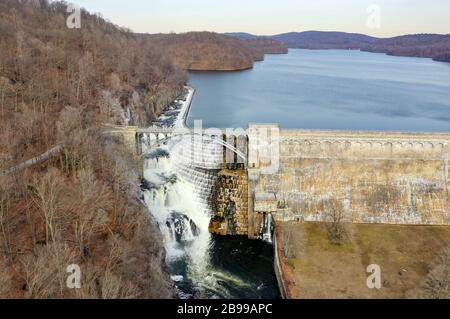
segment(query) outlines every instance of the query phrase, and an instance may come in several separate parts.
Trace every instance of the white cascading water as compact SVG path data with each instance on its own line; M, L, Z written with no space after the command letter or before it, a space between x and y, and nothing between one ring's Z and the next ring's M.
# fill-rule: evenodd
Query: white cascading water
M180 148L192 149L189 139L179 141L175 141L177 148L169 142L167 146L147 151L144 161L144 178L147 183L144 193L144 199L150 211L156 220L163 235L166 252L166 260L169 265L181 260L186 262L187 268L185 274L181 273L185 270L180 269L180 273L172 273L172 279L176 284L188 281L192 282L197 293L201 291L208 291L207 295L214 297L230 297L229 292L218 282L228 282L237 287L244 287L248 286L241 279L231 274L211 267L210 257L211 241L211 236L208 229L211 216L209 201L214 183L217 177L213 171L190 165ZM194 295L179 291L181 298L190 298ZM209 150L207 156L211 156Z
M271 214L267 214L265 218L265 220L263 224L262 237L263 240L269 243L273 243L272 235L273 231L272 226L272 216Z
M158 223L160 229L164 236L168 262L180 257L185 257L189 259L191 267L190 272L194 273L204 273L208 263L208 251L210 243L210 235L208 231L210 218L208 212L199 205L202 201L196 194L195 190L192 184L180 178L175 169L169 154L165 149L157 149L146 156L144 170L144 178L148 183L150 189L144 191L144 199ZM175 273L174 276L180 276Z

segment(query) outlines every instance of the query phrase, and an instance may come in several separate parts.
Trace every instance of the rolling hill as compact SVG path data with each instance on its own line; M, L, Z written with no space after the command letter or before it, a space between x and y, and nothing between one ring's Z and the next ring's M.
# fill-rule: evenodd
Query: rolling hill
M152 43L154 47L157 47L170 57L178 67L187 70L193 70L202 71L206 70L217 71L228 71L248 69L252 67L254 62L264 60L264 55L268 53L278 54L279 53L287 53L287 48L280 42L270 38L260 38L256 36L247 38L243 35L239 37L209 32L187 32L189 33L171 34L143 34L141 35Z
M437 61L450 62L450 35L430 34L415 34L386 38L378 38L356 33L312 31L307 31L305 32L293 32L263 37L273 39L280 42L289 48L310 49L349 49L360 50L369 52L384 53L396 56L425 57L433 59ZM254 39L260 37L245 33L229 33L229 35L245 40Z

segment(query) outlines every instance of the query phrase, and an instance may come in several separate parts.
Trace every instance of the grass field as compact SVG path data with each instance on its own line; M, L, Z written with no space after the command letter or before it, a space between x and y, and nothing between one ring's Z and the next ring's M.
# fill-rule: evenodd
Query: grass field
M295 248L296 253L294 258L287 260L281 258L282 269L287 286L289 298L313 299L320 298L423 298L423 281L433 266L438 253L446 247L450 247L450 226L408 226L386 225L352 225L352 238L344 244L337 246L329 242L324 223L297 223L293 235L293 240L297 243ZM367 268L370 264L378 264L381 268L381 277L382 289L369 289L366 284L368 275ZM282 247L282 234L287 224L279 223L277 227L279 242L279 247Z

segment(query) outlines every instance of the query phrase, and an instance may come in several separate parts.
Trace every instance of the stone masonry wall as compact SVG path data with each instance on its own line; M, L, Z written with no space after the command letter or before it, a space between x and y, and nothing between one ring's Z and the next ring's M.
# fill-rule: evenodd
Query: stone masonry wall
M309 221L324 221L326 212L338 205L345 213L348 220L359 223L426 224L450 224L449 178L450 134L404 133L331 132L323 131L282 130L280 134L280 168L278 173L269 175L260 175L258 180L252 186L255 191L275 192L281 205L288 206L297 219Z
M212 205L214 210L215 216L212 220L210 228L210 232L217 234L224 235L228 235L227 223L224 219L225 215L225 211L230 201L233 201L235 205L235 212L233 217L236 228L236 235L247 235L248 231L248 183L246 171L242 169L232 170L224 169L219 172L212 198Z

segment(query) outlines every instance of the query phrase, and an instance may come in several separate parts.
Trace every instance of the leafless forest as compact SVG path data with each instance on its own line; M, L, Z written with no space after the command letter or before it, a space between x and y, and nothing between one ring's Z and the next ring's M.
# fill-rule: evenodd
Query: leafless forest
M108 22L99 15L81 11L81 28L68 28L66 22L69 15L66 2L42 0L0 0L0 278L0 297L37 298L68 298L72 297L95 298L167 298L175 296L164 265L164 251L159 233L140 200L139 177L135 161L125 150L121 142L103 137L100 128L103 123L146 126L158 116L168 103L181 93L187 78L185 69L229 70L252 67L254 61L263 59L265 52L288 52L278 41L266 40L247 42L220 34L202 32L173 35L141 35ZM81 289L71 290L66 288L66 267L71 264L80 264L83 276ZM52 153L39 165L27 165L30 159Z
M181 68L189 70L206 70L229 71L247 69L252 68L255 61L263 61L265 54L284 54L288 52L287 48L280 42L272 39L263 37L252 39L242 40L235 37L209 32L190 32L181 34L165 34L143 35L141 36L151 42L154 47L160 48Z
M61 152L44 163L8 174L0 174L0 297L31 298L136 298L173 298L173 289L164 267L164 252L156 226L150 220L147 211L140 202L139 178L133 160L118 142L104 138L99 132L100 123L132 124L143 125L156 117L168 102L179 94L186 80L184 71L177 68L146 40L108 22L99 16L82 11L81 29L69 29L66 25L66 4L62 2L0 0L0 173L46 151L56 145L61 145ZM82 271L82 288L71 290L66 288L66 266L79 263Z

